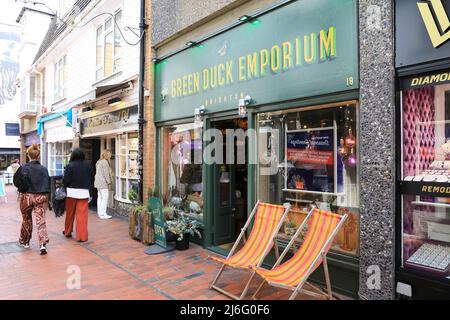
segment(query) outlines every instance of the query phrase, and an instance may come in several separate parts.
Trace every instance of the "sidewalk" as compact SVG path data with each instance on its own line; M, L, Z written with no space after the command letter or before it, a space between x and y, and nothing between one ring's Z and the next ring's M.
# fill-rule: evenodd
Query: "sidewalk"
M193 243L188 251L175 251L161 255L149 256L144 253L146 246L129 238L127 221L122 219L99 220L94 212L89 215L89 241L80 245L73 239L66 239L62 234L64 218L55 218L53 211L47 211L47 223L50 240L48 247L48 254L43 256L39 255L35 229L31 243L31 249L27 250L17 246L21 220L15 193L11 187L7 187L8 195L8 204L0 198L0 299L189 299L228 299L223 295L208 288L221 265L206 258L213 253ZM221 279L218 285L237 293L242 285L247 279L248 273L237 272L230 269ZM266 287L260 294L260 299L288 299L289 292ZM72 275L73 265L81 271L81 289L73 290L68 289L66 283ZM224 283L234 283L227 287ZM301 295L300 299L308 298ZM252 287L256 287L256 280Z

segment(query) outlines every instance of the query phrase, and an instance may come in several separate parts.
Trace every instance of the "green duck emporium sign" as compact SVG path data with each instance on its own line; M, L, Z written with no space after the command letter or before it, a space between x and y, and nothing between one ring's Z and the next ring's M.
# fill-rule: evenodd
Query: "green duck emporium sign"
M267 104L355 89L359 87L358 67L357 22L357 8L355 0L302 0L291 3L223 33L159 62L155 66L155 121L162 121L192 117L196 108L204 105L206 113L238 109L238 100L247 95L251 96L253 105Z

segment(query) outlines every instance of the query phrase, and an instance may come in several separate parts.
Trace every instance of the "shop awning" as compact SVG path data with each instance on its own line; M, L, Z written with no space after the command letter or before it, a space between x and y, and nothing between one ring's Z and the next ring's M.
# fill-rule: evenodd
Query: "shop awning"
M96 87L95 94L96 98L98 98L109 93L112 93L120 90L129 88L129 81L125 81L125 82L109 85L102 86Z
M64 111L53 111L49 114L40 117L37 122L37 127L38 135L42 135L44 123L62 117L66 118L66 126L68 127L72 127L73 125L72 120L72 108L70 108Z

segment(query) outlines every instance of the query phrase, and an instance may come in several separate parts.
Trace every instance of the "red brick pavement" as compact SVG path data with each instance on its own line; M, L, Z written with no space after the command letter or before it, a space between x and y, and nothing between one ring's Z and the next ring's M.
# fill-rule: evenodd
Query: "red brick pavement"
M17 197L13 188L8 187L8 204L0 198L0 299L189 299L228 299L223 295L208 288L219 268L219 264L208 259L213 253L193 243L188 251L174 251L166 254L150 256L144 253L146 246L129 238L127 221L122 219L101 220L92 212L89 217L89 241L81 244L72 239L66 239L61 233L65 218L55 218L52 211L47 212L47 222L50 240L48 247L48 254L43 256L39 255L35 229L29 250L20 248L16 245L20 229L21 217L18 210ZM224 274L217 285L237 293L249 275L240 271L230 270ZM68 271L69 266L78 266L81 273L81 288L76 290L67 289L66 282L71 275ZM267 287L260 294L261 299L287 299L289 292ZM257 287L256 280L251 288Z

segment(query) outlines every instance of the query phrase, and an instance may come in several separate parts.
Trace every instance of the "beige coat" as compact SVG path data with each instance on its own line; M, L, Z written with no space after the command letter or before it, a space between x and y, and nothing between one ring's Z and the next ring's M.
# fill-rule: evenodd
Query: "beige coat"
M102 159L104 160L99 160L96 164L96 172L94 186L98 189L109 189L109 185L111 184L112 180L112 174L110 166L108 162L109 161Z

